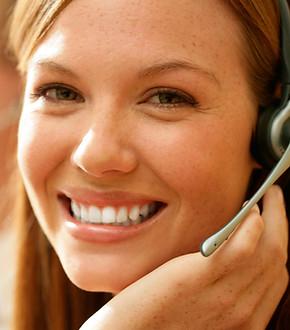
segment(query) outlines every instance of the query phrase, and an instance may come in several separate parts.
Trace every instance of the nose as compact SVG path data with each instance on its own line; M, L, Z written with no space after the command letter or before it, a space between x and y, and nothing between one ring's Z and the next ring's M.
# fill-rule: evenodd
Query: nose
M137 157L135 151L131 145L130 146L131 135L124 126L124 122L122 125L115 123L113 128L112 125L106 125L104 121L99 121L97 125L93 125L85 132L81 138L81 141L72 155L72 161L74 165L92 176L99 177L112 174L124 174L133 171L137 165Z

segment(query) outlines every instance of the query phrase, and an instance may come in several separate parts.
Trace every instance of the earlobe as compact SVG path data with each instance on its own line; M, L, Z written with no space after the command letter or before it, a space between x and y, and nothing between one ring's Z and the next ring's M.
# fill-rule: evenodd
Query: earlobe
M274 97L274 99L279 99L279 100L281 99L281 95L282 83L277 83L275 90Z
M253 159L253 170L262 170L263 168L263 166L259 164L257 160L254 158Z

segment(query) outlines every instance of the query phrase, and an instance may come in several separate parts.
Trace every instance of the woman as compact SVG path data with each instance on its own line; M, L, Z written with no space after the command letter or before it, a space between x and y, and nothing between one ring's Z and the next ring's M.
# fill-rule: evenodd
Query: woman
M277 1L197 1L193 0L148 2L132 0L108 1L81 0L67 1L27 1L19 1L14 13L11 29L11 45L25 82L24 106L20 123L18 160L21 174L32 209L24 192L19 211L19 264L14 329L77 329L91 314L96 313L82 329L238 329L265 329L287 288L288 274L286 267L288 234L287 221L280 188L273 186L265 196L262 214L256 205L239 228L217 252L207 259L198 252L200 243L224 224L235 214L245 200L253 172L261 168L250 153L250 146L258 115L258 106L267 105L279 92L277 77L279 61L279 11ZM76 289L67 279L59 264L59 259L67 276L77 287L90 293ZM94 292L109 292L116 296L108 302L109 295ZM288 317L283 306L278 318Z

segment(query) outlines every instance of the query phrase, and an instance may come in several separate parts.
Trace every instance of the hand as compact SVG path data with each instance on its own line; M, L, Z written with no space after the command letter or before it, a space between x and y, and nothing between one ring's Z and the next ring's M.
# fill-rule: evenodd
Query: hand
M288 282L288 273L286 268L288 237L288 225L281 191L279 187L275 186L269 189L263 200L263 212L260 217L258 206L254 208L222 247L211 256L205 259L200 253L190 254L173 259L131 285L116 296L94 315L82 326L80 330L116 329L120 330L166 329L248 329L265 329L281 298L286 289Z

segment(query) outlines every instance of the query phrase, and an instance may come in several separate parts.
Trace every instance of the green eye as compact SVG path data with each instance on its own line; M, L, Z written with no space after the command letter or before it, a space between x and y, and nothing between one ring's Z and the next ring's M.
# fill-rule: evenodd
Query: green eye
M76 100L78 96L77 93L72 90L68 88L56 88L49 91L47 91L47 96L58 99L59 100L67 100L69 101Z
M161 94L157 95L151 99L155 98L155 99L160 102L156 102L156 103L165 104L173 104L184 103L185 101L185 99L178 95L173 93L159 93Z
M43 98L48 101L53 102L67 102L72 101L83 102L84 100L82 96L72 88L58 84L48 84L38 88L35 94L31 94L32 98L38 99L39 98Z
M147 97L146 103L148 103L161 107L170 107L195 106L199 103L197 101L187 94L181 91L173 89L161 88L162 89L157 89L155 92L153 89L151 96Z
M71 89L66 87L54 87L56 88L51 88L46 90L44 94L45 97L49 99L61 101L78 101L80 100L80 96L78 93Z

